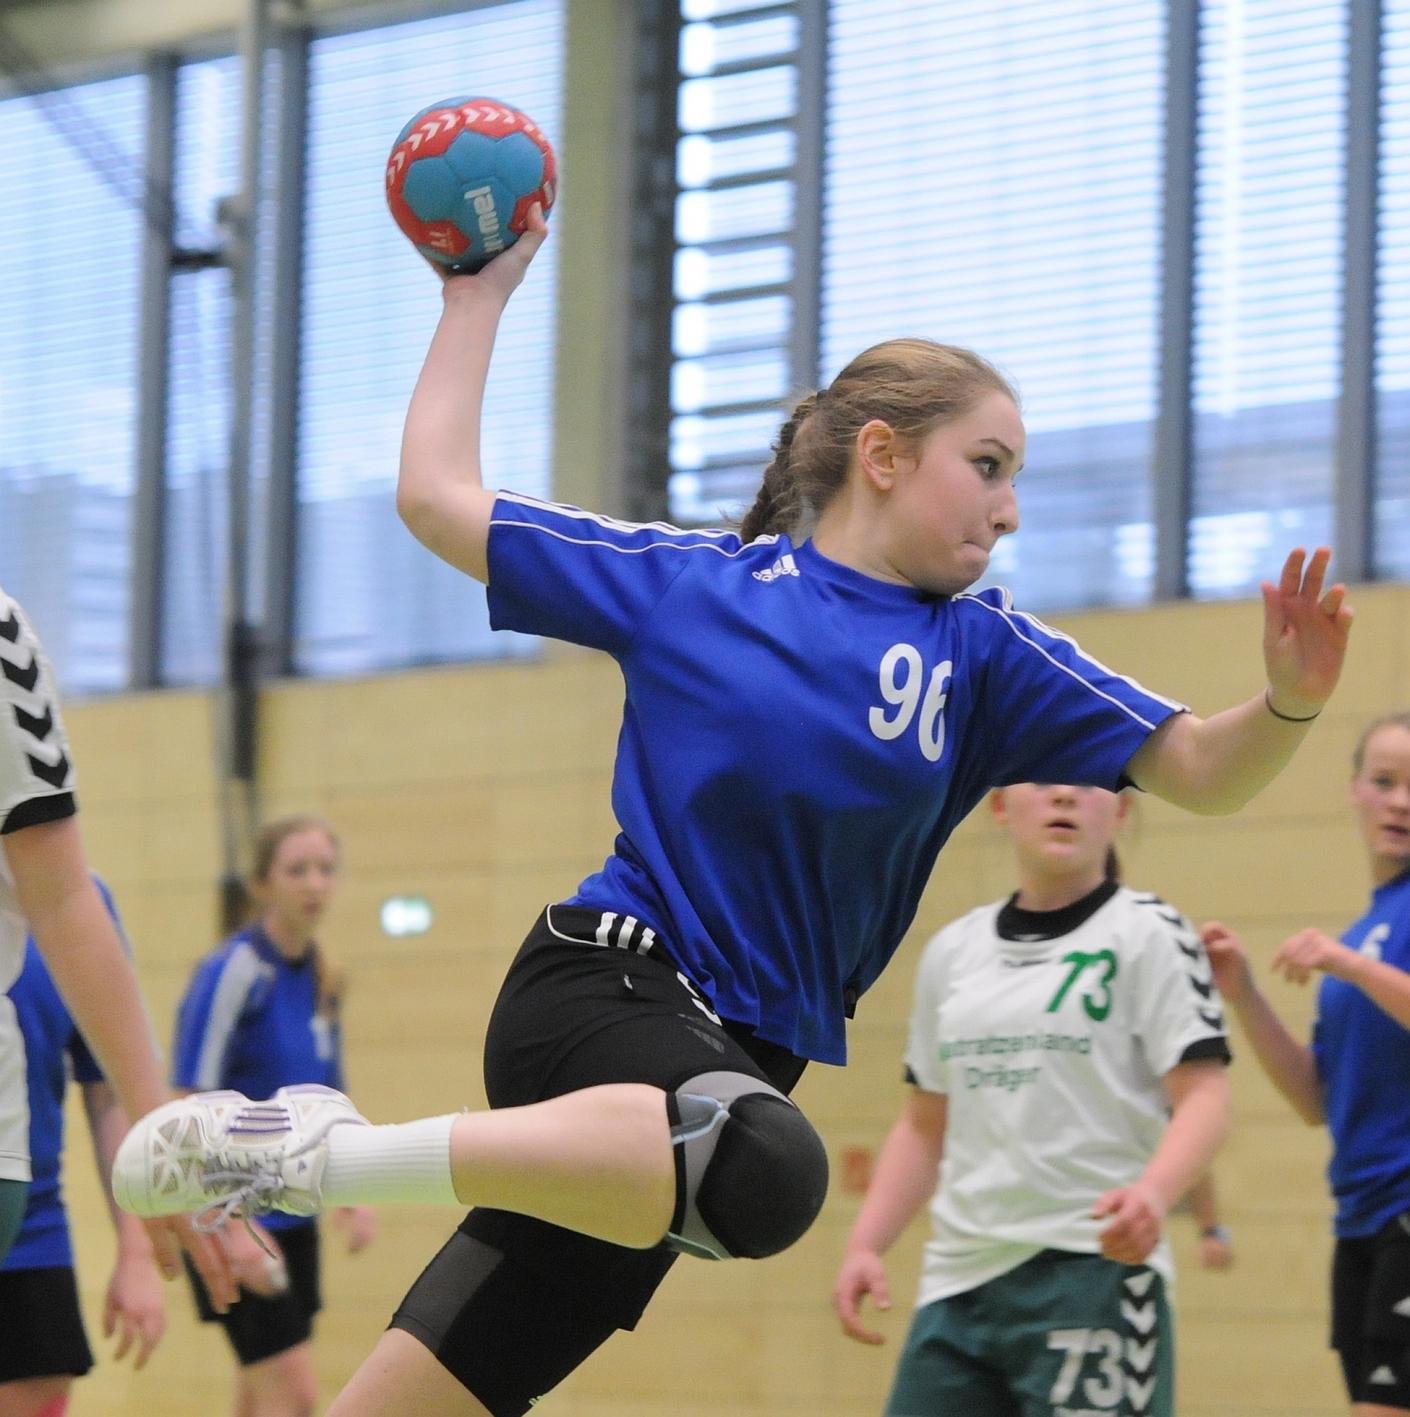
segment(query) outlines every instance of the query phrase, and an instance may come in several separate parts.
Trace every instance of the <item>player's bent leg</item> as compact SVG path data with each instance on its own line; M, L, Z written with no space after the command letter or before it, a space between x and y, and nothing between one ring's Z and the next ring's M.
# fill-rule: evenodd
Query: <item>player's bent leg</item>
M677 1200L666 1242L681 1252L707 1258L764 1258L788 1248L806 1232L822 1207L828 1184L828 1163L824 1144L804 1115L783 1093L749 1074L726 1071L698 1075L682 1085L669 1100L677 1173Z
M255 1103L233 1091L195 1094L158 1107L134 1126L120 1147L113 1168L113 1193L122 1208L144 1217L196 1211L198 1226L211 1226L235 1214L258 1215L273 1211L312 1216L326 1206L395 1200L488 1205L527 1214L620 1245L649 1249L664 1237L675 1204L675 1172L664 1092L648 1085L622 1082L524 1106L374 1129L343 1094L312 1085L283 1088L266 1102ZM427 1148L440 1154L427 1165Z
M463 1203L516 1212L619 1246L645 1250L662 1242L676 1203L676 1172L664 1091L656 1086L629 1082L588 1087L540 1102L456 1117L449 1142L456 1194Z
M68 1408L72 1379L66 1375L18 1380L0 1384L0 1417L63 1417Z
M493 1417L489 1409L477 1400L419 1340L403 1330L392 1328L382 1335L370 1356L361 1365L328 1410L327 1417L401 1417L411 1409L420 1417Z
M242 1409L252 1417L312 1417L317 1403L317 1384L309 1344L305 1342L265 1359L238 1368L238 1379L246 1399Z

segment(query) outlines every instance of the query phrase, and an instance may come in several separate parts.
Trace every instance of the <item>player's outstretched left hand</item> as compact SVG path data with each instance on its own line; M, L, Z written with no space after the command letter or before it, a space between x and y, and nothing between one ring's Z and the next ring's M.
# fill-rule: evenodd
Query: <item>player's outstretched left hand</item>
M1345 657L1353 612L1346 600L1346 587L1338 583L1323 591L1331 551L1319 546L1308 561L1304 548L1295 548L1286 559L1278 585L1262 582L1265 621L1263 642L1270 706L1290 718L1310 717L1320 711L1336 685Z

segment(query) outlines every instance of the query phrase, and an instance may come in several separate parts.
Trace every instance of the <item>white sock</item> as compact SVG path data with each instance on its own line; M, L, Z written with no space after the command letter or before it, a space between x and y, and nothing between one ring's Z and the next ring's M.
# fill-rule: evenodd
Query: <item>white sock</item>
M365 1126L347 1124L333 1127L327 1137L328 1157L320 1184L325 1207L393 1202L407 1202L460 1205L452 1183L450 1159L450 1132L458 1113L401 1124Z

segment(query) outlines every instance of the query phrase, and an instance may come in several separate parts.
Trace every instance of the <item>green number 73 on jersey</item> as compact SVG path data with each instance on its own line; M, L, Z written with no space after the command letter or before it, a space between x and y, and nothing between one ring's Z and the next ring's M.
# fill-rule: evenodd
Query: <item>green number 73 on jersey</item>
M1118 962L1114 953L1108 949L1095 952L1072 951L1064 956L1061 962L1070 966L1070 970L1045 1011L1055 1014L1078 979L1090 971L1099 977L1088 976L1081 994L1082 1006L1087 1015L1096 1022L1104 1021L1110 1012L1113 1001L1111 985L1118 971Z

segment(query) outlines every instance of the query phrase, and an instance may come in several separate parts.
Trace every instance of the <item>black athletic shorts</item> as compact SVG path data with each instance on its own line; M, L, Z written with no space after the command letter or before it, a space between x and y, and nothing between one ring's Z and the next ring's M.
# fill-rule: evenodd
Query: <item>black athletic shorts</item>
M0 1383L39 1378L85 1375L95 1364L83 1324L73 1268L47 1267L0 1273Z
M485 1085L491 1107L523 1105L599 1084L639 1081L672 1092L698 1074L727 1070L755 1076L788 1094L803 1072L805 1061L718 1018L653 936L640 953L645 932L636 922L578 907L554 905L543 913L516 956L492 1013L485 1043ZM475 1209L416 1281L391 1322L414 1336L496 1417L519 1417L619 1329L633 1329L676 1256L665 1245L644 1251L617 1246L530 1218L484 1207Z
M1336 1241L1332 1277L1332 1346L1338 1352L1350 1401L1410 1411L1410 1212L1394 1218L1373 1236Z
M319 1226L312 1222L270 1232L283 1253L290 1283L283 1293L270 1297L258 1296L242 1286L239 1299L225 1315L212 1308L206 1288L188 1259L185 1263L201 1321L219 1323L224 1328L240 1366L247 1366L276 1356L311 1339L314 1316L321 1310L319 1246Z

